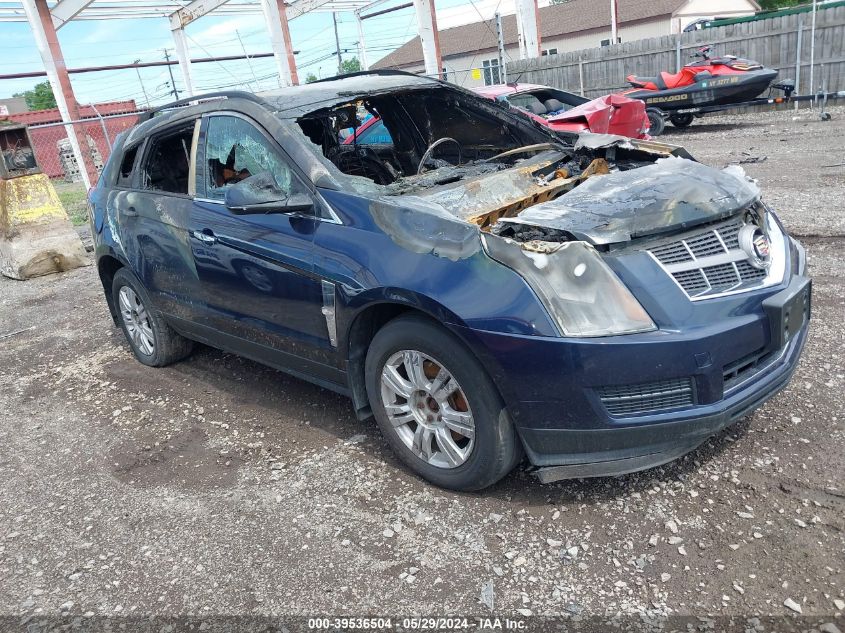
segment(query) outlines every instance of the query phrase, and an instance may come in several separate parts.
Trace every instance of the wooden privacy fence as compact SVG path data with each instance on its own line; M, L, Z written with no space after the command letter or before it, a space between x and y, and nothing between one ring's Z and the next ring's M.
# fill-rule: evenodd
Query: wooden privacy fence
M809 94L811 13L802 13L641 40L506 63L507 80L549 85L590 97L595 97L630 87L625 80L626 75L654 76L661 71L673 72L690 61L690 56L699 46L712 45L714 56L729 54L754 60L779 71L778 79L799 79L798 94ZM845 90L845 6L817 10L813 81L816 90L836 91Z

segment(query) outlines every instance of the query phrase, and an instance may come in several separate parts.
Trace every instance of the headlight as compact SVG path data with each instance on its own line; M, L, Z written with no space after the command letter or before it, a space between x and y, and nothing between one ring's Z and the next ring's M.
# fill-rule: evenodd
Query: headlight
M494 259L508 266L522 276L536 293L557 325L562 335L576 337L591 337L634 333L656 330L655 324L639 303L602 259L592 246L584 242L547 242L537 241L521 243L508 239L482 234L486 251Z

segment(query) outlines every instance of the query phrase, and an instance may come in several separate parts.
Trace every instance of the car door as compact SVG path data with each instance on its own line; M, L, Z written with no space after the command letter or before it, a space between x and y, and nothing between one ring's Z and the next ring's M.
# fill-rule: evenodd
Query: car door
M123 251L133 271L139 278L157 307L167 315L195 321L201 311L201 305L197 303L199 286L188 237L188 227L193 205L194 181L191 175L195 157L195 138L198 134L199 119L188 119L151 135L142 145L127 149L124 160L112 200L119 229L118 233ZM134 167L131 179L123 172L129 168L130 157Z
M333 353L324 314L322 281L313 273L313 237L319 219L314 213L235 213L227 208L224 201L227 189L248 177L266 173L271 174L277 186L289 196L297 194L315 196L276 141L252 120L237 113L214 113L204 117L200 134L196 189L203 194L195 200L191 221L191 246L207 310L207 325L215 332L220 346L295 371L314 374L313 363L324 363Z

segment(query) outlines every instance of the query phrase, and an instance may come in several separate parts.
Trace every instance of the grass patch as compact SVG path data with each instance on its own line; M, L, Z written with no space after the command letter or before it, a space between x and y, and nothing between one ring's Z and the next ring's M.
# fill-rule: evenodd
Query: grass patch
M73 183L53 183L58 197L74 226L84 225L88 221L87 204L87 194L84 185Z

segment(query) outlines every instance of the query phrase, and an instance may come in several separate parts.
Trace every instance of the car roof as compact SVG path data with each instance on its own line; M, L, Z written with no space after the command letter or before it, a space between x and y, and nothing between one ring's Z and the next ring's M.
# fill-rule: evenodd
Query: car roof
M418 89L445 86L458 90L462 89L438 80L398 70L376 70L360 72L321 80L302 85L286 87L259 93L252 93L244 91L227 91L195 95L148 110L140 116L138 124L128 130L122 140L131 143L153 131L170 123L208 112L225 109L228 104L239 101L257 104L274 112L281 118L293 119L324 107L331 107L355 98L403 89Z
M321 108L335 105L343 101L363 96L371 95L403 89L422 89L445 85L443 81L400 71L365 71L318 81L298 86L286 87L257 94L265 101L273 106L277 113L286 118L294 118Z

